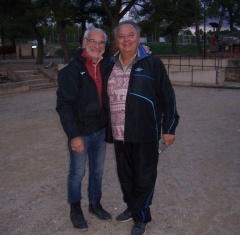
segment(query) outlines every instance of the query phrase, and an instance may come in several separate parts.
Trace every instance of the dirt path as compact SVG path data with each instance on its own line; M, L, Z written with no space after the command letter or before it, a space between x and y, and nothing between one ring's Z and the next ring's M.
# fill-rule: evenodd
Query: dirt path
M174 146L168 149L160 157L158 176L153 203L151 207L153 220L148 226L146 235L240 235L240 90L215 89L184 87L175 87L178 109L181 119L176 135L177 139ZM69 207L67 203L66 183L68 167L68 152L65 144L66 140L55 111L55 89L0 96L0 174L1 178L0 189L1 200L0 205L0 235L76 235L80 232L73 228L69 219ZM89 224L89 231L82 234L89 235L129 235L131 230L132 222L124 223L117 223L114 217L125 209L116 173L116 166L112 146L109 144L106 159L103 189L102 205L114 216L112 222L103 222L90 215L87 210L88 206L87 195L87 176L83 184L83 192L84 198L82 203L85 216Z

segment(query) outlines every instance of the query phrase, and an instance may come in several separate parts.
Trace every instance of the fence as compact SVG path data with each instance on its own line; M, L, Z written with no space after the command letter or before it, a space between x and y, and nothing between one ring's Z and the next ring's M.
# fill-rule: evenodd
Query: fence
M156 43L162 42L171 43L171 38L168 36L164 37L159 34L153 33L151 34L143 34L142 33L141 38L143 42ZM187 35L183 34L178 34L176 42L179 44L195 44L196 42L196 36L194 35ZM82 43L81 38L78 32L77 33L67 34L66 35L65 34L67 43L80 44ZM44 39L45 44L60 44L59 36L60 35L56 33L54 34L50 34L43 37ZM30 38L19 38L21 39L16 39L15 42L16 44L29 43L36 43L36 39ZM4 45L11 45L11 41L7 39L4 40ZM201 36L200 39L203 43L203 36ZM0 48L2 45L2 43L0 43ZM108 38L110 38L110 35L108 35ZM208 37L208 41L210 40Z
M207 55L206 57L199 55L163 55L159 56L165 65L166 69L172 80L174 80L175 84L183 84L184 82L187 84L200 83L204 81L204 83L215 83L213 82L222 83L224 80L229 81L236 81L240 82L240 54L234 54L236 55L228 54L228 55L221 53L214 53L216 54Z

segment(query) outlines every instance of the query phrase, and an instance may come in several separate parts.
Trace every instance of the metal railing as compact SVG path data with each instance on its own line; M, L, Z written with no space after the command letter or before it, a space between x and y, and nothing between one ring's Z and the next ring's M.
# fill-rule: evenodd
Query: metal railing
M166 60L167 58L167 63L165 63L165 65L172 66L178 66L180 71L184 68L193 66L193 68L195 67L199 69L208 69L206 68L219 69L228 67L232 68L231 67L237 68L235 67L240 67L240 55L239 53L235 54L228 54L228 55L221 53L216 53L212 54L208 54L204 59L204 56L200 54L184 55L158 55L161 60ZM213 62L213 65L209 65L205 64L210 60L214 61ZM199 64L193 64L192 61L195 60L199 60ZM229 63L229 61L232 61L236 63ZM175 63L172 63L173 59ZM176 64L176 59L178 61ZM225 64L228 63L227 65Z

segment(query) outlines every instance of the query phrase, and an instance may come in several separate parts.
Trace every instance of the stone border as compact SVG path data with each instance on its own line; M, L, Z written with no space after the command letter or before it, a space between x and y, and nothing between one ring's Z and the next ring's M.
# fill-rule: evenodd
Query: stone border
M28 81L21 81L12 71L12 70L29 69L37 69L47 77L48 77L50 82L54 82L57 87L57 77L55 77L54 78L52 69L48 68L47 69L43 68L44 66L45 65L40 65L18 64L12 65L6 64L6 66L4 67L0 67L0 72L5 73L6 73L9 78L15 82L11 82L0 84L0 95L10 94L20 92L28 92L30 89L30 85L26 82Z
M10 94L11 93L24 92L28 92L29 90L29 86L26 81L23 81L19 82L14 82L10 83L0 84L0 95Z

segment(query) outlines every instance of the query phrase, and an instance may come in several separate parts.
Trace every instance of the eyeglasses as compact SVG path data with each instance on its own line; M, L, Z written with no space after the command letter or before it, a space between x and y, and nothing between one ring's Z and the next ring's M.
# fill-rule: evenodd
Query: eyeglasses
M84 38L89 42L90 45L96 45L94 46L98 45L102 47L105 46L106 42L105 44L105 41L97 41L93 39Z

